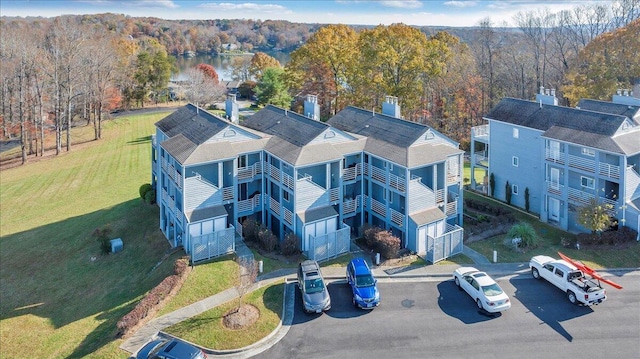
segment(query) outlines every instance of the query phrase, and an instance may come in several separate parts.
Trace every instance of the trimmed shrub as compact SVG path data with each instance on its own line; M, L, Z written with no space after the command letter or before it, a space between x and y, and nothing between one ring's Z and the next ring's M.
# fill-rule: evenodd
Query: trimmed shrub
M122 336L126 334L135 327L153 311L181 282L181 278L187 273L188 265L188 259L182 258L176 261L174 265L174 274L167 277L155 287L135 306L133 310L121 318L116 324L118 331L118 335Z
M146 184L141 185L139 189L139 193L141 198L144 200L146 200L146 193L154 189L153 188L152 185L148 183L144 183Z
M507 181L505 185L505 199L506 203L510 205L511 204L512 194L512 190L509 181Z
M530 197L529 188L527 187L526 186L524 194L525 198L525 209L528 213L529 212L530 206Z
M286 256L297 254L300 252L299 249L300 237L295 234L296 233L291 232L286 235L284 239L280 245L280 253Z
M384 230L383 229L379 227L373 226L369 224L366 224L361 227L362 236L364 239L367 246L373 248L374 248L377 241L376 237L377 233L378 233Z

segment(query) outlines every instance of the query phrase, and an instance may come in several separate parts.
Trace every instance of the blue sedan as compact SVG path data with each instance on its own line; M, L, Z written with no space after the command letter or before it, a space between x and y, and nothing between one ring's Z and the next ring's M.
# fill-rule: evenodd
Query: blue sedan
M362 309L372 309L380 304L380 297L378 289L376 285L377 281L374 277L366 261L362 258L354 258L348 265L346 271L346 279L352 290L353 296L352 303Z

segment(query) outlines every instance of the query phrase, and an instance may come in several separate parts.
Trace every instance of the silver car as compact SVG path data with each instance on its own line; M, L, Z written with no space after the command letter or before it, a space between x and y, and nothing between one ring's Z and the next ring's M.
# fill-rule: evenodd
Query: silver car
M305 260L299 264L297 278L298 276L298 286L300 290L304 309L308 313L320 313L329 310L331 307L331 302L329 293L317 262L312 260Z

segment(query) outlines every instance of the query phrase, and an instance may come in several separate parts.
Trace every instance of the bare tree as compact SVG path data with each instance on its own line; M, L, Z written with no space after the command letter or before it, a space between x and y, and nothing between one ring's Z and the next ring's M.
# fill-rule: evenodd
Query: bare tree
M258 265L252 256L239 256L236 260L238 267L238 275L235 287L238 294L238 309L240 309L244 302L244 297L250 290L256 282L258 274Z
M197 105L201 106L215 102L224 99L224 95L226 91L226 88L209 77L203 72L195 68L187 70L186 74L187 78L185 86L185 95L188 101Z

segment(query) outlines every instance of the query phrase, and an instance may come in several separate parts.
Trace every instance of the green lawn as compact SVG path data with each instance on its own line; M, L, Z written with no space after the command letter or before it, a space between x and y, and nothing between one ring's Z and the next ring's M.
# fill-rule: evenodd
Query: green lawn
M104 125L104 138L54 158L3 171L0 176L0 275L2 287L0 291L0 356L7 358L78 358L83 357L106 358L127 358L126 353L119 349L120 341L115 338L117 320L127 313L142 296L173 271L173 263L180 252L159 263L169 246L159 230L158 207L144 204L139 197L138 186L150 182L150 136L154 131L154 123L167 114L163 113L108 121ZM101 257L98 243L92 235L93 230L106 226L113 230L112 237L123 238L124 251Z
M540 237L540 245L536 248L527 251L523 253L515 251L509 244L505 244L506 235L500 235L487 239L466 244L471 248L477 251L492 261L494 249L497 253L498 262L528 262L532 256L542 254L558 258L557 252L560 251L572 258L580 260L586 264L595 268L635 268L640 266L640 245L635 241L629 248L621 249L616 248L600 249L572 249L565 248L560 244L561 238L572 239L574 235L540 221L535 216L516 209L511 209L518 221L530 223ZM498 205L504 205L502 203L466 190L463 197L492 202Z

